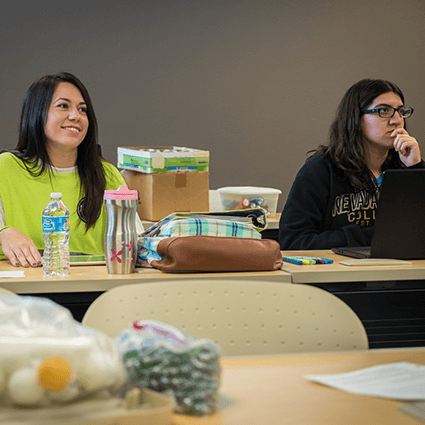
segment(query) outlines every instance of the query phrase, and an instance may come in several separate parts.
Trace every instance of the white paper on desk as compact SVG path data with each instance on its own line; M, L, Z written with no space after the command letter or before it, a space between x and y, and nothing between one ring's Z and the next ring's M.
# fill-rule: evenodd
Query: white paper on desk
M0 278L16 278L25 277L24 271L0 271Z
M425 366L406 362L400 362L381 365L367 368L347 373L322 375L306 375L305 377L310 380L352 393L366 395L377 396L387 398L403 400L418 400L425 399Z

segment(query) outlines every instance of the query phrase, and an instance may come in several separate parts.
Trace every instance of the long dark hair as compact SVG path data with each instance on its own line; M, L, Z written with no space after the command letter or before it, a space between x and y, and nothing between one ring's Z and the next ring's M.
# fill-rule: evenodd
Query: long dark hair
M372 182L376 179L367 167L365 155L365 147L361 123L362 111L368 107L374 99L384 93L393 92L397 94L404 104L404 96L399 87L389 81L376 79L363 79L351 86L345 94L338 107L335 119L329 130L329 144L326 146L320 145L318 149L309 152L310 155L308 159L316 154L320 154L327 157L341 169L344 171L345 176L351 183L355 187L360 189L365 188L373 189ZM394 149L391 149L383 165L384 170L390 162L393 168L402 168L403 166L399 158L395 153Z
M87 230L95 224L100 214L103 202L103 195L106 185L106 181L98 146L98 131L97 122L93 106L88 91L79 79L70 73L63 72L53 75L47 75L40 78L31 85L25 96L21 113L19 137L16 149L11 152L21 159L29 172L35 177L39 176L47 170L51 170L53 165L49 157L46 147L45 127L48 113L54 92L58 84L62 82L69 82L79 89L87 106L87 115L89 124L86 136L78 147L77 166L81 184L79 193L86 198L81 207L81 215L84 219Z

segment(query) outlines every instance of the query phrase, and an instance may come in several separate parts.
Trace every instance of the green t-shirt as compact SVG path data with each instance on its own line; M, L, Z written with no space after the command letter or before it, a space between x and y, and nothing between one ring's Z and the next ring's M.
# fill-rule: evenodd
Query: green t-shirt
M61 192L63 201L70 211L70 237L69 248L70 252L79 252L99 255L104 253L104 238L106 226L106 215L104 206L95 225L86 232L86 227L79 214L84 197L80 192L80 180L77 171L65 173L57 172L46 172L38 177L33 177L27 170L20 159L10 153L0 154L0 197L2 201L5 218L5 226L17 228L31 238L38 249L44 249L44 241L42 231L42 212L49 201L51 192ZM108 162L103 162L107 190L115 190L121 185L126 184L118 170ZM4 258L3 253L0 246L0 258Z

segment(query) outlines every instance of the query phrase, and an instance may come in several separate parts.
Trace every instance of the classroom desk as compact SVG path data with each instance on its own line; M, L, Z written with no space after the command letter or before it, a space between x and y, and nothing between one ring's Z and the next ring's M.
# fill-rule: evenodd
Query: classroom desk
M70 309L77 320L81 319L91 302L104 291L119 285L144 282L146 283L177 278L202 278L219 279L224 276L237 279L261 279L286 283L300 283L318 286L334 294L348 304L358 315L366 328L371 348L425 346L425 311L423 299L425 292L425 260L414 260L412 265L398 266L351 267L339 265L338 260L346 258L329 251L284 251L283 256L301 255L326 257L334 260L333 264L302 266L285 263L281 271L254 273L196 273L174 274L152 269L137 269L137 273L126 275L108 275L105 266L72 266L70 274L67 278L45 277L41 268L25 268L25 278L21 279L14 278L0 279L0 286L19 294L28 294L46 296ZM0 270L17 270L7 261L0 261Z
M65 277L54 276L50 277L44 275L42 267L34 268L15 268L7 261L2 260L0 264L0 271L25 271L25 278L0 278L0 286L19 294L30 293L36 294L51 293L61 293L105 291L116 286L139 283L150 283L173 279L188 279L195 278L220 279L224 278L250 280L264 280L277 282L290 283L291 279L289 274L283 271L249 272L207 273L166 273L152 268L136 268L135 273L122 275L116 274L107 274L106 266L98 265L71 266L69 275Z
M282 269L291 275L291 281L295 283L310 284L327 290L337 296L349 305L358 315L362 321L367 331L371 348L399 347L408 346L425 346L425 260L412 260L412 265L386 266L342 266L338 261L349 258L336 254L329 250L320 250L316 251L282 251L283 256L315 256L329 258L335 261L331 264L309 265L301 266L285 262Z
M80 320L91 303L103 292L117 286L130 284L158 282L173 279L208 279L212 280L226 278L233 279L274 281L275 282L290 283L291 279L289 274L283 271L257 272L207 273L164 273L157 269L143 268L137 268L135 273L126 275L108 274L105 266L97 265L71 266L69 275L65 277L49 277L44 275L42 267L34 268L14 268L8 260L1 260L0 265L0 271L25 271L25 278L0 278L0 286L21 295L31 295L47 297L71 310L75 319Z
M174 415L173 425L255 425L260 424L281 425L338 425L347 424L376 425L416 425L420 422L397 410L402 401L369 396L357 395L308 381L303 375L313 374L342 373L391 362L406 362L425 364L425 349L406 349L402 350L374 350L345 353L294 355L271 357L222 358L222 383L220 390L219 411L209 417L202 418Z
M412 265L360 266L346 266L339 264L339 261L352 258L337 254L330 250L315 250L311 251L282 251L282 256L313 256L332 259L334 263L330 264L307 265L303 266L284 262L282 269L291 275L291 281L294 283L336 283L359 282L378 282L409 281L420 280L425 278L425 260L411 260Z

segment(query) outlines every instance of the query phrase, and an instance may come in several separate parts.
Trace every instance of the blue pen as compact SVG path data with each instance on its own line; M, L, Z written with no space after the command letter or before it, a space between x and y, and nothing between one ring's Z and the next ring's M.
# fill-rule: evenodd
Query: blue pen
M303 261L298 259L294 257L282 257L283 260L294 264L302 265L304 264Z

